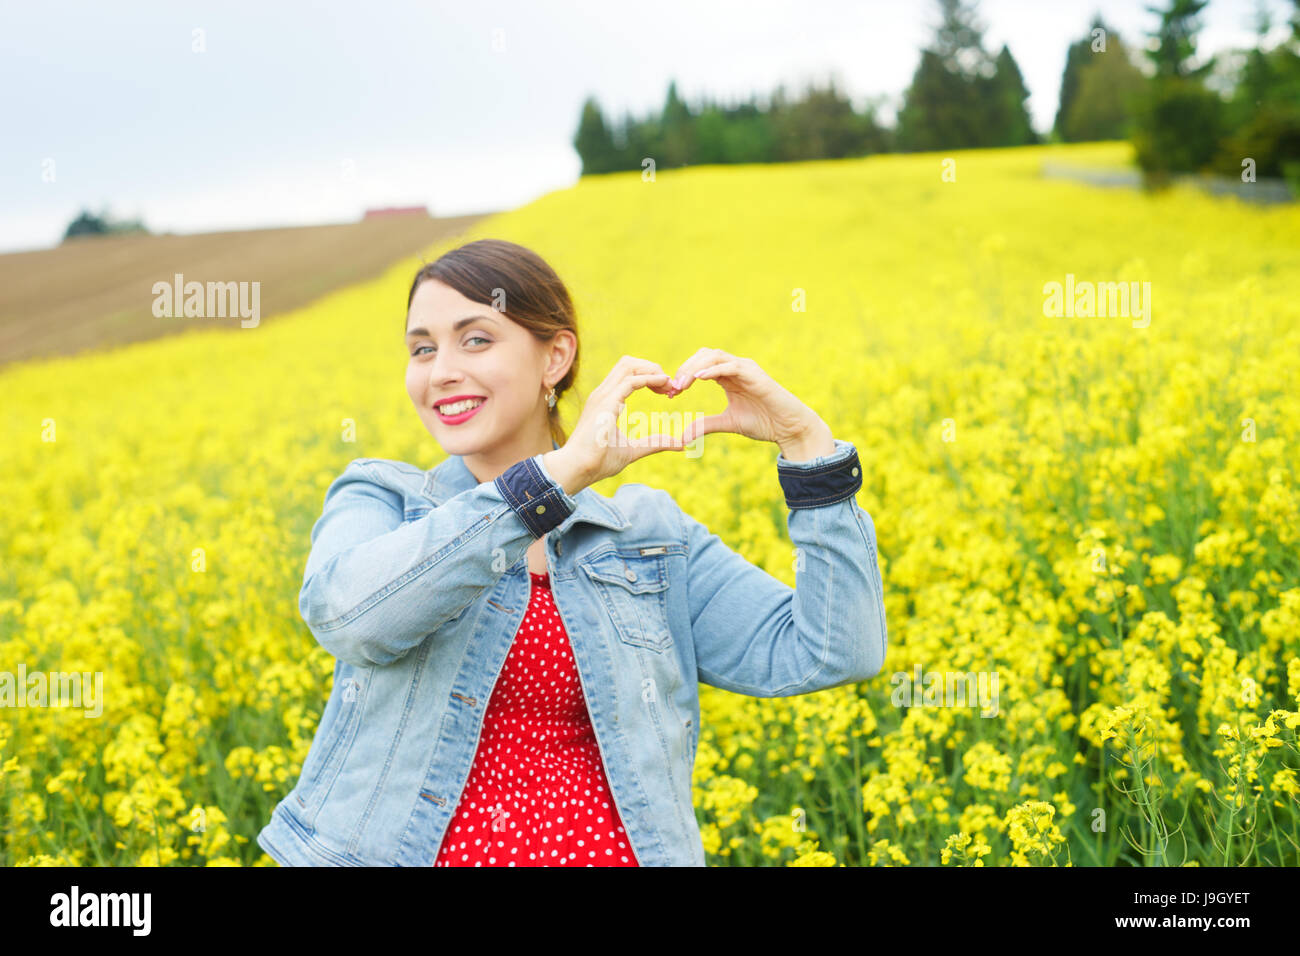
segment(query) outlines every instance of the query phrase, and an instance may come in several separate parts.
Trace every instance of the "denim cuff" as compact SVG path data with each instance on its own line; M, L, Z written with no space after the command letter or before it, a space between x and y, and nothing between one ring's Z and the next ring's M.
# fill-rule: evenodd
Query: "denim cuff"
M535 538L539 538L562 523L576 509L577 501L565 492L545 468L540 454L514 464L495 479L495 484L504 499L508 503Z
M836 450L830 454L799 462L791 462L779 453L777 457L778 478L783 490L788 508L792 510L830 505L854 497L863 484L859 459L855 446L848 441L834 439Z

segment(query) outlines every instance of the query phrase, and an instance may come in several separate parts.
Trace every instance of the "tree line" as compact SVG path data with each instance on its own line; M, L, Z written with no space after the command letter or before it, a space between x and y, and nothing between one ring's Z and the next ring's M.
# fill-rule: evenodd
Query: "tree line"
M80 236L92 236L135 233L146 234L150 232L140 219L126 220L116 219L105 206L101 213L96 214L83 207L76 217L70 222L65 231L63 241Z
M1044 137L1034 130L1025 104L1029 94L1016 60L1005 44L995 55L987 49L973 0L938 0L939 24L924 50L892 127L878 119L884 97L871 98L860 111L833 80L791 96L782 85L766 100L720 103L709 96L690 106L671 81L663 110L643 117L606 117L594 96L584 102L574 140L584 175L640 169L648 157L661 169L703 164L774 162L855 157L890 151L907 152L1024 145L1037 143L1132 139L1138 164L1150 182L1166 181L1174 173L1207 172L1238 176L1249 159L1253 175L1288 177L1300 193L1300 0L1295 0L1287 38L1264 47L1273 26L1262 7L1257 20L1255 48L1201 60L1195 53L1201 15L1210 0L1167 0L1164 8L1146 7L1157 21L1138 51L1096 15L1086 34L1068 47L1054 124Z

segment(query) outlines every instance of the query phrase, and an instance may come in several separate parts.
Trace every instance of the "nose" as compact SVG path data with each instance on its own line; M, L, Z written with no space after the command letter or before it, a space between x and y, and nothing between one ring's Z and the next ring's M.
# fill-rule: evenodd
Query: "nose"
M437 389L445 389L446 386L460 381L461 377L454 365L454 358L449 357L447 361L443 362L443 356L447 354L445 350L435 354L434 358L430 365L430 372L429 385Z

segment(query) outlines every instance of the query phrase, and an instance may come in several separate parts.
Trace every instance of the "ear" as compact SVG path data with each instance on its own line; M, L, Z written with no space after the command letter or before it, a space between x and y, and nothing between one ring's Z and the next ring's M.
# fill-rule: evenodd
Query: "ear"
M558 382L567 374L577 354L577 339L573 332L567 329L563 329L558 331L546 346L548 352L545 373L548 380Z

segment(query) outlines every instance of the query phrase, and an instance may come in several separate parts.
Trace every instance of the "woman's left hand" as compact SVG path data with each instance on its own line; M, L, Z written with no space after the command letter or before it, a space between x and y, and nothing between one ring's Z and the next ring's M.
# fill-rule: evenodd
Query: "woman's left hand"
M812 430L827 428L815 412L774 380L752 359L732 355L719 349L702 348L683 363L672 380L667 395L672 398L686 390L697 380L709 379L717 381L727 394L728 406L722 413L693 419L684 430L682 438L687 443L705 434L720 432L739 434L757 440L774 442L782 446L803 440Z

